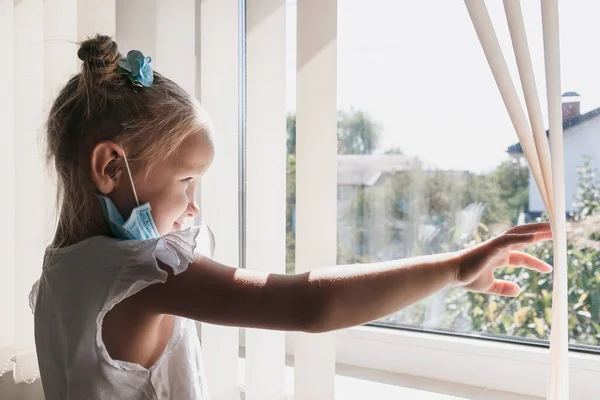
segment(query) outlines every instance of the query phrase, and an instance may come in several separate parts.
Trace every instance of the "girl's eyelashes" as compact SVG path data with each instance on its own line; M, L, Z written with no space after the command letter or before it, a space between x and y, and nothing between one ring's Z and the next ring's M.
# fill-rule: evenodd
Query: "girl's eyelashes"
M190 183L194 178L192 177L188 177L181 180L181 181L186 183Z

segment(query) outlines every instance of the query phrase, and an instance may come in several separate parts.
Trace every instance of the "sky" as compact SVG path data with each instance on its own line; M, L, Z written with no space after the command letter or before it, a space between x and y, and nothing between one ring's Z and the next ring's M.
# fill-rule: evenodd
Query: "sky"
M441 168L484 172L506 159L506 148L518 140L500 96L463 1L434 0L412 1L384 0L338 0L338 109L348 110L352 108L365 111L382 126L381 151L398 146L406 155L416 156ZM596 0L569 0L560 2L561 66L563 92L576 90L581 96L581 112L600 107L600 46L596 43L600 35L600 2ZM544 68L540 0L521 1L538 89L546 119ZM486 3L519 95L521 90L502 1L491 0ZM291 113L295 108L295 81L296 5L294 0L287 1L287 108Z

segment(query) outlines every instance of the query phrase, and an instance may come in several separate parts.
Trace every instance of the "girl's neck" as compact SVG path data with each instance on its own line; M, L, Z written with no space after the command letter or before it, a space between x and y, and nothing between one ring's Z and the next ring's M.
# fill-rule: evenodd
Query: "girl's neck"
M90 209L87 217L80 219L82 225L76 227L72 227L65 223L61 215L52 245L52 246L57 248L70 246L77 243L95 236L106 236L111 237L113 236L106 221L103 213L99 204L94 204Z

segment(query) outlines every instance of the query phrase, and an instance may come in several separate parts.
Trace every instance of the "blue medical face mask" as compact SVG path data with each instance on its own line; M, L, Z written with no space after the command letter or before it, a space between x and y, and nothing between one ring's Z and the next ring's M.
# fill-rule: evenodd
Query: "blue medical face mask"
M149 203L140 205L126 157L123 154L123 158L132 187L137 206L132 211L126 222L112 201L108 196L99 194L97 196L100 200L105 217L114 236L119 239L128 240L147 240L161 237L151 215L151 208Z

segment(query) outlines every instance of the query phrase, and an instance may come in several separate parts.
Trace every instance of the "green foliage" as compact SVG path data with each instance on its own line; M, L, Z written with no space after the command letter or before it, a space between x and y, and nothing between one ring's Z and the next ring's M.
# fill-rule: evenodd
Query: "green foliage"
M579 179L574 205L577 210L575 217L577 219L585 219L588 215L592 215L600 209L600 190L596 176L596 171L592 157L585 156L583 161L584 165L578 169Z
M296 115L291 114L286 117L286 128L287 138L286 142L287 148L287 155L295 155L296 151Z
M496 273L499 277L515 282L521 286L522 292L518 297L510 298L472 293L456 288L449 290L442 296L436 299L437 307L433 307L426 301L388 318L390 322L423 326L432 326L438 329L487 335L507 335L525 338L548 340L551 330L552 274L544 275L521 269L506 268ZM593 173L593 165L589 159L579 171L579 192L575 212L576 218L567 222L568 236L568 262L569 334L571 342L588 345L600 345L600 225L599 188ZM510 184L503 185L510 190L499 193L509 205L509 215L519 210L525 203L518 198L526 187ZM529 253L549 263L553 263L552 242L547 242L529 247ZM504 174L507 169L514 169L515 165L503 164L487 176L493 179ZM473 235L474 240L463 243L463 247L486 238L489 234ZM494 216L490 222L498 223ZM526 174L519 174L524 181ZM508 197L507 193L512 193L514 197ZM544 216L539 220L548 218Z
M375 151L380 141L381 127L365 112L358 110L351 110L347 112L341 110L338 114L338 154L370 154ZM287 273L293 273L295 262L295 226L296 162L295 158L296 148L296 118L295 114L289 114L286 120L287 155L287 188L286 211L286 269ZM357 216L352 225L340 225L338 229L345 229L358 238L358 243L363 243L356 249L341 249L339 258L340 262L347 263L365 262L367 250L367 233L363 223L369 219L367 213L369 201L366 191L359 191L349 206L353 214ZM396 148L393 153L400 154L401 150Z
M293 273L295 266L295 215L296 193L296 160L294 154L288 154L287 158L286 205L286 273Z
M358 110L350 110L349 112L343 111L338 111L338 122L337 126L338 144L338 154L372 154L378 147L381 137L381 126L377 123L365 112ZM296 150L296 114L289 114L286 119L287 154L295 154ZM389 154L402 154L402 150L396 147L385 153Z
M393 147L385 151L385 154L392 154L401 155L405 153L398 147Z
M508 161L502 163L491 173L492 177L497 183L500 189L499 198L501 202L507 209L507 215L513 225L517 223L518 217L520 213L528 210L528 199L529 193L528 189L529 169L523 156L512 158Z
M381 126L372 120L370 116L365 112L358 110L351 110L350 112L340 111L338 113L337 136L338 134L338 154L372 154L377 148L379 144L381 136Z

